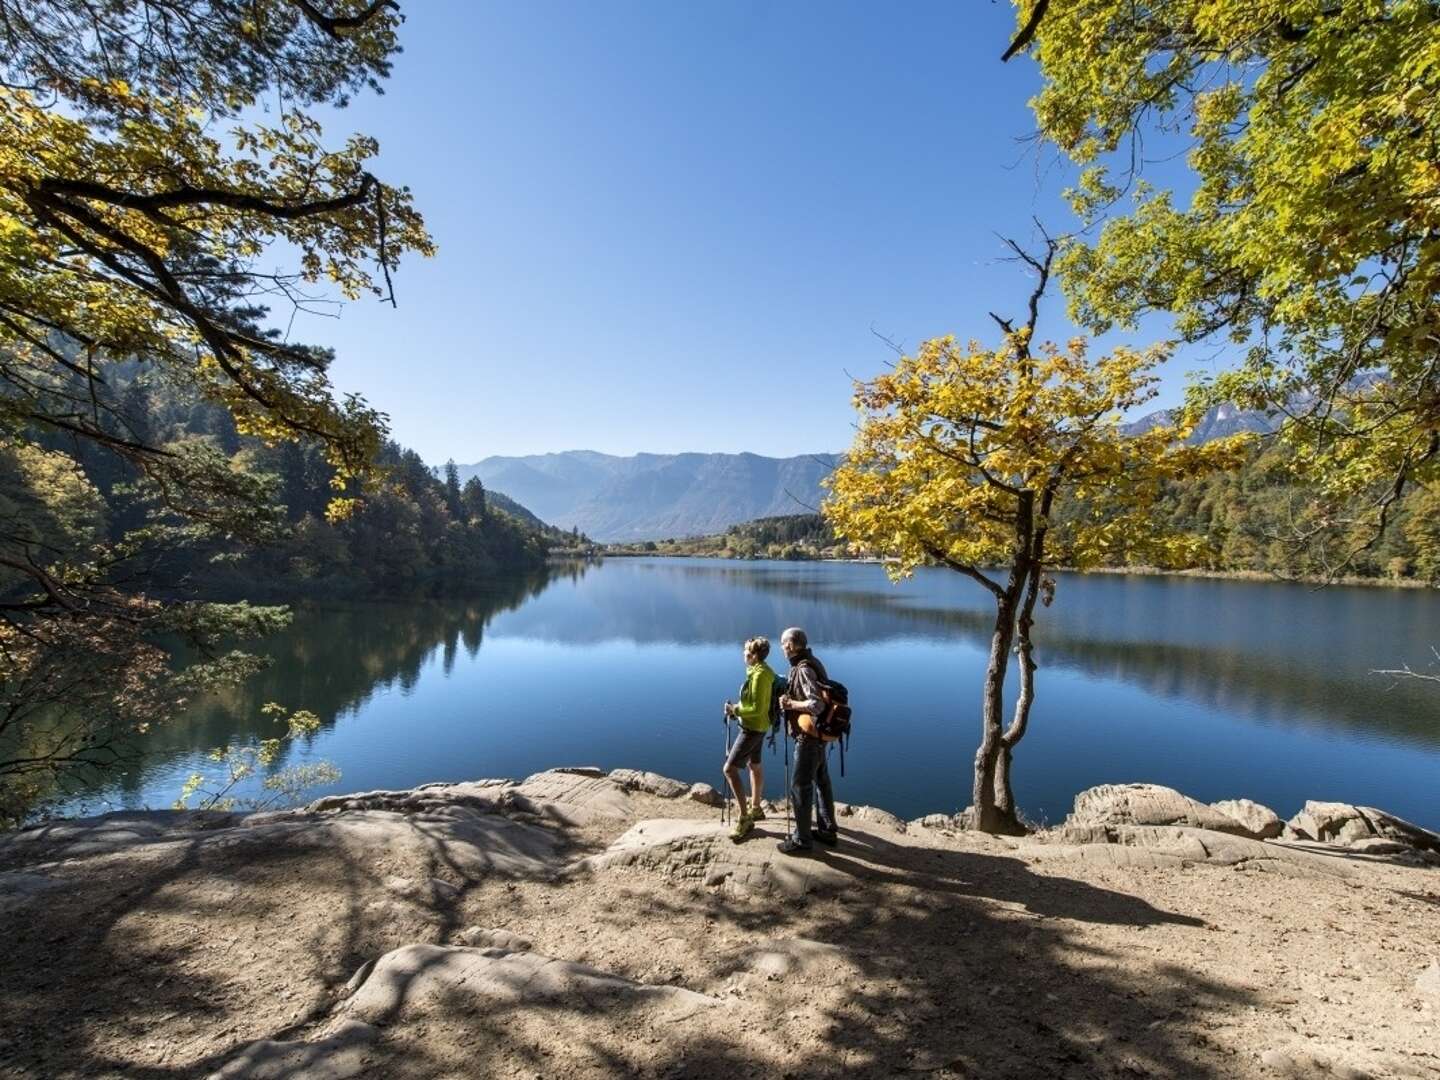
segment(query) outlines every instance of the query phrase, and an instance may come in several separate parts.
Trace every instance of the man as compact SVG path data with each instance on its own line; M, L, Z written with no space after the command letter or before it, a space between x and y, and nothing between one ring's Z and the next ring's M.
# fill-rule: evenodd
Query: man
M809 649L807 636L802 628L792 627L782 633L781 646L791 665L786 692L779 700L796 742L795 771L790 795L795 822L795 831L779 844L779 850L786 855L800 855L811 850L812 840L831 846L838 842L833 792L827 766L827 748L814 725L825 709L821 684L828 679L824 668ZM818 819L813 832L811 826L812 804ZM811 718L808 732L800 719L803 715Z

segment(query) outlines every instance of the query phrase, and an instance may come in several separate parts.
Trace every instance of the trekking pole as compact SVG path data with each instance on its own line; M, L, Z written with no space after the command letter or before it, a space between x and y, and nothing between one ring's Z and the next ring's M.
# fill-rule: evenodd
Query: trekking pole
M789 735L788 716L783 722L784 754L786 781L786 789L784 795L786 811L786 836L787 840L793 835L791 823L791 779L790 756L788 751Z
M730 749L729 730L729 723L730 715L727 707L723 710L724 730L724 758L722 758L722 826L728 824L729 814L729 786L728 777L725 773L725 765L728 761Z

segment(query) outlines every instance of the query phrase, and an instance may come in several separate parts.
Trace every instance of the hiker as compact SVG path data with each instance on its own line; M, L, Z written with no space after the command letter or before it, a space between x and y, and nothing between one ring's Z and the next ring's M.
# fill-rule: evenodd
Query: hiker
M762 760L763 741L770 728L772 689L778 677L766 661L771 646L765 637L756 637L745 641L743 649L746 675L738 704L725 702L725 716L739 718L740 732L724 763L724 775L742 813L730 837L740 841L754 829L754 822L765 819L762 800L764 778ZM749 765L752 799L747 809L739 772L743 763Z
M833 792L827 765L827 748L816 725L825 708L822 684L829 679L823 666L810 650L804 629L793 627L784 631L781 638L782 649L791 665L785 694L780 697L780 704L796 742L795 771L790 797L795 821L794 832L779 844L779 850L786 854L800 854L811 850L812 839L833 847L838 841ZM812 803L817 817L815 828L811 828Z

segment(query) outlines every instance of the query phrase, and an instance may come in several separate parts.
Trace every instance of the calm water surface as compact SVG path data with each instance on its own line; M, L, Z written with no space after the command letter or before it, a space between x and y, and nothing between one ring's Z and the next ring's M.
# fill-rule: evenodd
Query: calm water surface
M620 559L506 585L467 600L327 606L301 611L288 631L265 643L275 666L240 691L205 703L143 745L141 764L68 806L68 810L168 805L211 747L272 733L258 711L267 700L317 712L325 727L288 761L328 758L344 772L336 791L407 787L427 781L524 775L560 763L636 767L719 785L723 735L720 704L741 682L740 642L755 633L771 636L778 670L780 629L802 624L831 673L850 687L858 718L844 780L836 776L838 798L884 806L906 817L966 805L991 612L987 593L951 572L933 569L895 586L876 565ZM1251 797L1289 817L1307 797L1376 805L1432 828L1440 828L1440 687L1371 675L1374 668L1425 665L1440 637L1440 595L1419 591L1105 575L1061 577L1055 604L1037 620L1037 696L1030 731L1016 755L1016 795L1031 818L1058 822L1077 792L1096 783L1147 780L1174 786L1203 800ZM779 755L767 758L771 795L784 788Z

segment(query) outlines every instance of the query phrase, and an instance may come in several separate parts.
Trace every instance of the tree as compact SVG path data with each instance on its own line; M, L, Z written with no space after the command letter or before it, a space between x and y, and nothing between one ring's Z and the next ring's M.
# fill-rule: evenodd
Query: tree
M486 493L483 484L478 476L472 476L466 481L462 493L462 499L468 518L484 522L487 516Z
M1197 389L1211 400L1231 399L1284 412L1296 472L1315 479L1312 510L1290 539L1304 542L1326 529L1348 540L1332 548L1328 569L1337 571L1378 540L1406 488L1440 478L1440 203L1435 195L1440 153L1440 11L1431 0L1323 4L1305 0L1258 4L1237 0L1092 0L1051 6L1046 0L1016 0L1020 28L1005 58L1028 47L1045 81L1033 104L1041 133L1083 168L1070 198L1086 224L1105 223L1093 240L1072 240L1059 261L1073 316L1095 332L1133 324L1147 311L1172 312L1184 340L1222 339L1243 350L1243 364ZM1196 187L1188 202L1142 181L1146 138L1156 137L1186 148ZM1129 191L1129 211L1104 220Z
M378 145L362 134L328 147L311 107L341 104L387 75L401 17L394 0L196 0L0 0L0 452L8 456L10 493L0 511L0 734L7 736L0 758L0 804L20 809L48 777L104 761L126 734L172 714L186 696L253 670L256 658L218 652L220 640L275 628L284 611L182 601L187 567L280 535L272 484L203 440L167 440L135 388L141 376L185 402L212 402L231 416L216 432L228 452L240 434L275 443L303 436L321 448L336 479L329 510L343 516L384 439L384 417L356 396L336 397L328 380L329 351L292 342L268 320L272 303L299 310L369 295L394 302L393 274L406 253L434 250L407 189L382 183L371 169ZM25 454L36 446L100 476L97 459L109 461L102 493L124 492L148 513L116 535L57 534L33 527L83 502L51 463ZM172 670L169 651L176 640L198 647L202 661L183 671Z
M455 521L464 523L465 517L461 487L458 476L458 468L453 458L446 461L444 468L444 480L445 502L451 516Z
M1035 655L1031 633L1037 601L1051 602L1056 584L1047 571L1057 563L1081 569L1142 550L1155 563L1179 563L1197 545L1194 537L1168 535L1152 509L1166 482L1239 461L1238 439L1187 446L1185 423L1129 437L1120 434L1121 416L1155 396L1155 367L1169 356L1164 345L1140 351L1122 348L1096 360L1088 356L1084 340L1032 346L1040 301L1048 281L1055 245L1039 260L1010 245L1039 276L1023 326L993 315L1004 336L996 349L947 337L930 340L884 375L856 385L856 405L862 416L853 446L829 480L823 510L839 538L894 559L887 567L893 577L906 576L922 564L940 564L967 576L992 594L995 616L981 702L982 738L974 760L972 826L987 832L1023 832L1011 785L1012 752L1025 735L1034 698ZM1019 692L1009 721L1003 727L1005 678L1012 646L1019 655ZM1062 521L1058 513L1062 502L1071 503Z

